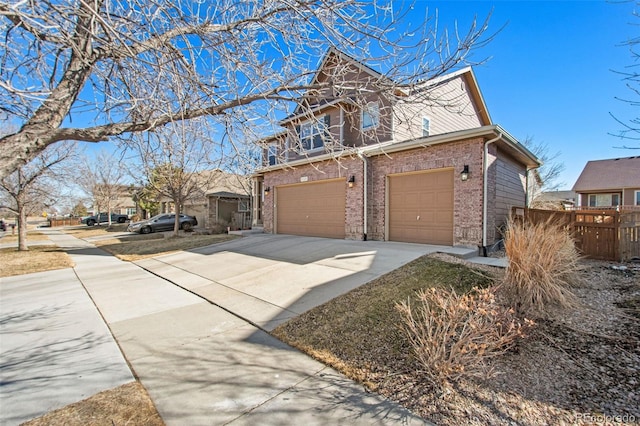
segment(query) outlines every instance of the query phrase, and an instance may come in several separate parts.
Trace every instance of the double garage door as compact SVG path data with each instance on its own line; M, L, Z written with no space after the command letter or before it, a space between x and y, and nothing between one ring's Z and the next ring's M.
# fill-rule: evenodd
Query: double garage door
M388 176L388 240L426 244L453 245L453 169ZM277 187L276 198L276 233L285 234L345 239L345 218L346 182L343 178L329 181L308 183Z
M308 183L277 187L276 198L276 232L280 234L287 234L341 239L345 239L345 219L346 179L337 179L328 181Z

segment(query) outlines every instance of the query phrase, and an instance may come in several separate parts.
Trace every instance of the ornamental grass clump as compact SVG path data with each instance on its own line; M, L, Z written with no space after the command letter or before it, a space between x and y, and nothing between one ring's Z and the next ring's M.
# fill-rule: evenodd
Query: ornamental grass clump
M505 250L509 263L500 290L501 294L510 305L514 307L519 314L530 318L547 316L553 309L570 307L576 301L569 288L579 280L580 256L566 227L548 221L535 224L510 220L505 233Z
M395 305L402 317L403 329L410 343L414 356L423 369L421 373L437 387L441 389L464 377L489 377L493 373L487 365L487 359L504 353L514 346L518 339L524 336L524 331L533 322L518 319L513 310L502 306L496 301L495 288L475 289L469 293L459 295L454 291L441 288L432 288L417 292L417 302L414 306L410 300Z

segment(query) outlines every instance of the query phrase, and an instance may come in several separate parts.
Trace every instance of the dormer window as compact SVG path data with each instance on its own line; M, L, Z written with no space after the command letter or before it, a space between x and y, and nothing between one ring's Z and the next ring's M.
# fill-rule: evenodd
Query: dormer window
M430 134L430 119L427 117L423 117L422 120L422 136L425 137L429 136Z
M303 123L296 128L299 136L299 152L313 151L322 149L324 146L324 142L328 132L329 126L329 115L319 116L317 121L311 121Z
M379 125L380 119L380 110L378 102L370 102L362 109L362 130L376 129Z

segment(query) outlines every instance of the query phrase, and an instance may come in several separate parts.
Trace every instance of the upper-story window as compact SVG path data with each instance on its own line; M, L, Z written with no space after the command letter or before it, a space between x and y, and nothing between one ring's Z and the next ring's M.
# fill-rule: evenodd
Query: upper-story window
M268 161L268 165L270 166L278 164L278 148L277 144L270 144L267 149Z
M362 130L365 130L377 128L380 122L380 110L378 102L370 102L362 109Z
M636 191L635 192L635 204L636 206L640 206L640 190Z
M430 135L430 119L427 117L423 117L422 120L422 136L425 137Z
M317 121L311 121L303 123L299 126L298 132L300 140L299 141L299 152L318 150L323 148L325 139L327 137L327 133L329 129L329 114L319 117Z

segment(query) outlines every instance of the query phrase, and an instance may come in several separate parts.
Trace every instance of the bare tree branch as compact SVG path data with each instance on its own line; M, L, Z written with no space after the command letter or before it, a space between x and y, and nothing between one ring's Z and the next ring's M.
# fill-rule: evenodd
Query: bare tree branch
M419 3L398 10L398 4L390 1L334 0L220 0L216 2L158 0L153 2L142 0L40 0L17 2L0 2L0 17L6 24L0 29L5 49L0 52L0 114L18 126L20 130L0 138L0 177L25 164L48 146L66 140L100 142L118 136L154 130L176 121L208 116L221 127L252 127L243 133L257 133L255 127L274 127L289 111L291 101L305 93L335 89L337 83L349 87L349 75L321 83L312 79L318 61L332 46L379 68L389 78L377 80L377 91L392 100L400 90L411 92L423 82L470 62L470 53L491 39L485 36L488 21L474 22L468 31L448 33L429 27L432 18L426 19L423 27L403 27L402 20L410 13L416 13Z

